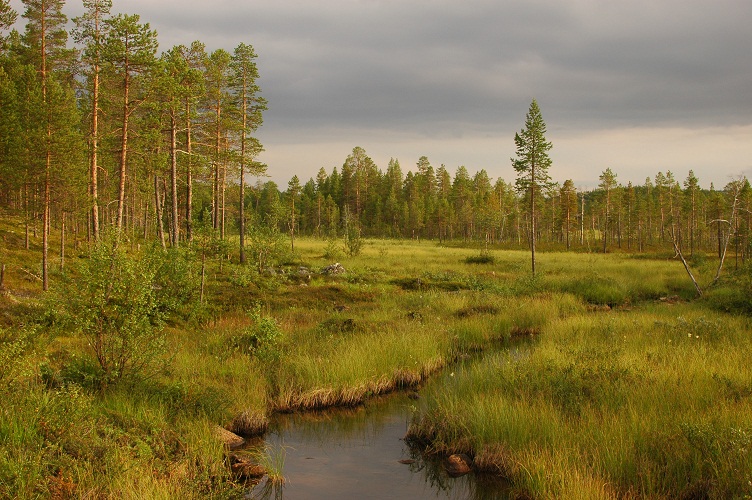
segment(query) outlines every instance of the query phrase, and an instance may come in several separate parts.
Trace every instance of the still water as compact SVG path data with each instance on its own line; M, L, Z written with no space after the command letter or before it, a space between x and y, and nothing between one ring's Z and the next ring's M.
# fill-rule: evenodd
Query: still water
M291 500L388 499L418 499L477 500L504 499L509 497L509 484L498 478L474 473L457 478L448 477L440 460L422 456L419 451L411 449L403 440L414 412L420 408L420 400L411 399L407 393L399 392L394 394L373 399L361 407L300 414L278 415L264 438L264 444L269 453L283 456L285 484L277 487L263 482L250 491L249 498L255 499L270 498ZM438 376L431 384L442 383L443 376Z

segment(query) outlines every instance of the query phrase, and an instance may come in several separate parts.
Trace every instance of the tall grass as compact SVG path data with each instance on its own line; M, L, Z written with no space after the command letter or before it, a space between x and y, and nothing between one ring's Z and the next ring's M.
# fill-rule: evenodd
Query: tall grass
M267 277L226 262L209 263L206 316L172 320L166 334L170 348L161 371L102 393L87 382L91 366L83 340L70 332L55 330L55 313L44 313L25 249L7 251L6 293L0 296L0 320L8 327L0 331L0 497L222 498L237 495L243 489L231 472L227 452L212 433L217 424L245 435L263 433L273 411L293 411L333 405L355 405L376 394L421 384L426 378L462 355L521 337L536 339L505 354L490 354L466 376L450 378L444 388L425 396L426 409L412 433L436 451L463 451L474 455L477 466L513 477L519 489L547 498L673 497L679 495L743 496L748 493L751 379L748 360L750 324L742 319L704 310L702 304L654 305L655 298L677 295L687 301L695 293L680 264L674 261L615 255L544 253L539 256L539 275L530 277L527 251L492 251L493 261L476 265L477 248L445 247L426 241L368 240L359 256L341 258L346 274L326 277L316 272L333 261L325 257L327 243L302 238L282 273ZM619 313L587 313L589 303L619 307ZM272 456L256 457L279 476L279 460ZM309 278L295 275L302 264L313 271ZM255 335L259 322L275 336ZM708 280L708 270L699 269L700 280Z
M467 377L429 397L428 410L410 431L416 439L427 441L438 451L462 450L476 455L476 465L509 475L519 487L541 498L589 497L604 498L627 496L670 498L681 496L721 498L741 497L752 494L752 456L748 451L752 441L752 371L747 360L751 346L749 323L685 306L634 312L630 314L578 315L550 322L528 355L495 354L473 368Z

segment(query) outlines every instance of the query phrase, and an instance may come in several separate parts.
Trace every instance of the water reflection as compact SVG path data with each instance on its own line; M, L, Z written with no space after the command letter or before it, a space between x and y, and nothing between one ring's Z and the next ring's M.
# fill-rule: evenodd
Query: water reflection
M449 478L440 461L425 458L419 451L410 448L402 439L413 415L420 403L409 398L407 394L396 394L376 399L361 407L330 411L278 416L272 424L270 432L265 436L266 446L271 446L273 451L284 449L285 460L283 471L285 482L281 486L264 480L250 492L249 498L268 499L326 499L330 500L358 498L367 499L409 499L432 498L455 500L474 499L481 500L506 498L507 485L497 479L471 473L459 478Z

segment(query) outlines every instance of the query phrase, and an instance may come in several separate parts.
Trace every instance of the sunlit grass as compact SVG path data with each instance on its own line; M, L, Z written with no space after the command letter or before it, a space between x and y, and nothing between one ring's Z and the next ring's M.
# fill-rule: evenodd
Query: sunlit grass
M747 450L752 441L752 384L752 369L747 361L752 348L748 321L698 311L687 305L623 314L575 315L546 324L538 342L524 355L501 353L488 356L465 377L429 397L428 410L411 432L440 450L476 453L476 464L509 475L517 485L544 498L569 498L576 491L592 491L597 499L634 494L643 497L669 497L696 491L718 499L752 494L752 459Z
M69 332L35 336L29 349L0 344L6 355L0 414L0 497L36 498L58 494L95 498L200 498L235 495L241 490L228 465L227 452L211 431L217 424L244 435L262 433L273 411L295 411L334 405L357 405L378 394L418 385L441 368L476 351L490 351L502 341L514 348L488 355L465 374L448 379L442 388L421 398L427 408L413 434L436 452L463 451L474 455L476 467L510 476L520 492L543 498L668 498L707 494L715 498L749 496L752 399L750 321L706 309L704 302L689 302L696 294L679 261L665 257L637 258L625 254L539 253L537 277L531 277L528 251L492 250L493 263L467 263L480 249L425 241L367 240L360 256L340 258L345 274L325 277L318 272L334 261L324 257L327 241L296 239L296 253L282 265L286 273L260 277L234 263L211 261L205 317L170 323L164 369L112 391L100 392L63 372L66 364L87 354L86 345ZM21 318L41 316L36 279L26 251L16 248L3 254L10 266L0 304L4 321L15 325ZM280 337L266 358L244 345L254 309L279 329ZM259 455L274 485L282 482L282 455ZM714 269L710 264L696 270L701 283L709 283ZM295 276L300 265L312 271L309 279Z

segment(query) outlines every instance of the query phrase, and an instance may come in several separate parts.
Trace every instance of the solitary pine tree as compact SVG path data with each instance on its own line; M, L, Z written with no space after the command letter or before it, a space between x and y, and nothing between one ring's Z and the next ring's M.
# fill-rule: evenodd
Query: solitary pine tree
M511 159L513 167L517 173L516 186L518 191L525 193L529 196L530 224L530 240L532 269L532 274L535 274L536 213L535 208L536 197L545 188L552 183L547 172L552 162L547 152L552 148L552 144L545 139L546 127L536 100L533 99L526 117L525 126L520 132L515 134L516 158Z

